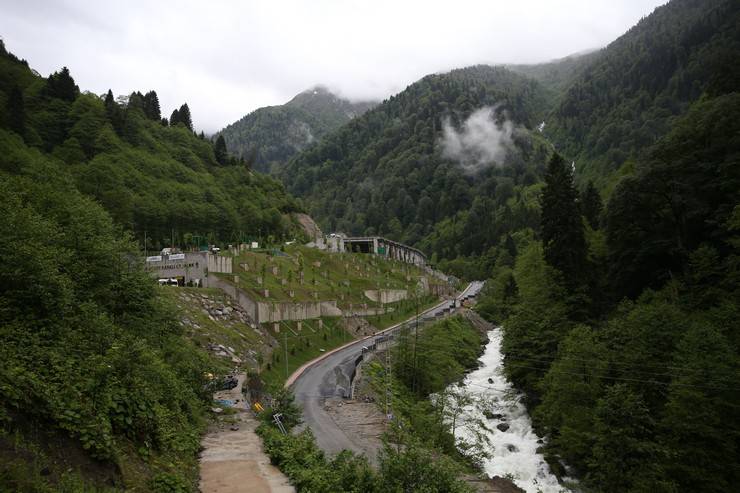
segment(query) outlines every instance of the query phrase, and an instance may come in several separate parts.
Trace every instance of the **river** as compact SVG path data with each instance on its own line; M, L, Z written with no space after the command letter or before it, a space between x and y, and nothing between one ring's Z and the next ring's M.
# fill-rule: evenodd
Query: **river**
M521 395L503 375L503 356L501 352L502 332L499 327L488 332L489 341L480 360L480 368L468 374L462 383L462 387L456 384L447 389L454 392L463 389L475 398L476 404L464 406L457 420L459 424L456 431L457 440L473 441L475 432L480 433L481 429L480 422L484 422L489 429L482 433L490 441L487 450L492 457L483 460L483 468L490 477L498 476L510 479L518 486L530 493L556 493L568 491L551 472L542 454L536 452L542 446L543 440L535 434L525 407L521 402ZM483 413L483 409L487 409L494 418L487 420ZM497 425L510 426L506 431L497 430Z

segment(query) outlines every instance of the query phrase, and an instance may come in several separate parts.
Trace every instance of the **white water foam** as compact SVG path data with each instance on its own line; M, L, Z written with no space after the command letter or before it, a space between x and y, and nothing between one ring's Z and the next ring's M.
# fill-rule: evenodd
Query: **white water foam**
M509 478L518 486L530 493L559 493L568 491L551 472L542 454L535 452L544 442L532 431L531 422L524 405L520 402L522 397L505 377L503 373L503 356L501 352L502 333L500 327L488 332L489 341L480 359L481 367L467 375L462 383L464 389L481 401L486 402L485 408L497 416L492 419L486 419L479 405L466 406L462 412L461 419L470 423L482 419L491 430L484 432L493 446L493 451L487 450L492 456L483 463L484 471L491 477L497 476ZM456 433L458 440L474 441L473 435L468 427L459 427ZM503 423L509 424L509 429L503 432L495 427ZM453 391L459 386L453 385L449 389Z

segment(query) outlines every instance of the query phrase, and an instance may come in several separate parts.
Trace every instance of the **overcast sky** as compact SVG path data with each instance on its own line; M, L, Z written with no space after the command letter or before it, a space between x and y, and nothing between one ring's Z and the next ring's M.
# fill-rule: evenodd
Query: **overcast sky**
M385 99L426 74L479 63L535 63L606 45L666 0L496 0L466 1L402 0L208 1L0 0L0 33L8 50L29 61L30 65L44 76L67 65L80 88L101 94L112 88L115 95L156 89L165 117L183 102L189 103L196 129L212 133L258 107L285 103L294 95L314 85L323 84L351 99Z

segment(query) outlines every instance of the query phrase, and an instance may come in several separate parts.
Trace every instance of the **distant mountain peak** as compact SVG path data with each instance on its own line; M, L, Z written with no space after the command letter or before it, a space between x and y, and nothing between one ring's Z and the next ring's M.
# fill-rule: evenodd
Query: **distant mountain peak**
M220 132L224 137L229 151L233 154L253 158L256 169L269 172L272 168L278 168L294 155L324 136L377 105L376 101L360 102L353 102L336 94L323 84L318 84L299 93L286 103L282 105L259 108L226 127Z

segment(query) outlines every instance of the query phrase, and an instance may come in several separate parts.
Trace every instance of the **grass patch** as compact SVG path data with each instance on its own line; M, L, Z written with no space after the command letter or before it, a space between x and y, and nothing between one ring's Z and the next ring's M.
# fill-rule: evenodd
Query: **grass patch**
M353 340L353 336L341 326L341 318L322 318L323 328L319 328L319 320L305 320L301 322L301 330L298 329L298 322L279 322L279 333L274 330L273 324L263 324L263 328L271 333L280 344L280 347L274 349L271 360L267 362L261 376L264 382L269 386L282 386L286 380L286 362L285 355L287 342L287 375L291 374L302 365L328 351Z
M379 330L387 328L415 316L417 312L417 304L415 300L404 300L386 305L394 310L382 315L364 317L375 327ZM439 298L432 295L427 295L419 298L418 309L419 315L425 310L434 306L440 302Z

